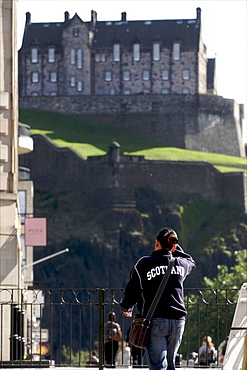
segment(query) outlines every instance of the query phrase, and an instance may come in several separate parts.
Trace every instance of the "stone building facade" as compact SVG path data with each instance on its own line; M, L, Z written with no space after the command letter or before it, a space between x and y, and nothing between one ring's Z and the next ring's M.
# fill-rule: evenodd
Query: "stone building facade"
M208 60L206 54L206 48L201 37L201 9L197 8L196 19L137 21L128 21L126 13L122 13L120 21L98 21L96 12L92 10L90 22L83 22L76 13L71 20L67 11L63 22L51 23L31 23L31 14L27 13L22 46L19 52L19 71L20 97L32 96L105 95L160 94L204 94L209 91L216 95L215 70L215 64Z

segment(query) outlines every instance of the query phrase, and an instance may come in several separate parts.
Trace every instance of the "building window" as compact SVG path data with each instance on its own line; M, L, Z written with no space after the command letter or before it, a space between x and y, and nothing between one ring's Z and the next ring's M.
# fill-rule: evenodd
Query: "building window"
M162 80L169 80L169 70L162 70Z
M190 70L188 69L184 69L183 72L183 79L185 80L189 80L190 78Z
M106 55L102 54L95 54L95 62L105 62L106 60Z
M180 60L180 43L174 43L173 46L173 60Z
M131 90L127 89L126 88L123 92L124 95L130 95L131 94Z
M79 29L77 28L73 28L73 35L74 37L78 37L79 35Z
M70 64L74 65L75 63L75 49L71 49L70 52Z
M158 43L154 43L153 46L153 60L155 61L159 61L160 59L160 44Z
M83 85L82 81L78 81L77 84L77 91L79 92L83 91Z
M48 62L50 63L54 63L55 61L55 49L53 48L49 48L48 51Z
M150 71L148 70L144 70L142 75L142 79L145 81L151 80L150 79Z
M162 88L161 90L161 94L169 94L169 89L166 88Z
M77 51L77 69L82 69L82 51L83 50L79 49Z
M124 72L123 70L123 80L126 81L130 81L130 71L129 70L125 70Z
M36 48L32 48L31 51L31 63L38 63L38 49Z
M112 81L112 71L105 71L105 81Z
M116 93L116 92L115 88L111 88L110 91L110 95L115 95Z
M70 85L71 87L75 87L76 83L76 80L74 76L71 76L70 81Z
M36 83L39 82L39 73L37 72L33 72L31 76L32 82L32 83Z
M58 94L55 92L50 92L50 96L56 96Z
M182 94L189 94L190 92L191 91L187 88L183 88L182 90Z
M57 82L57 72L51 72L50 75L50 82Z
M18 198L19 208L20 212L21 224L23 224L25 223L26 211L26 190L18 190Z
M137 44L133 44L133 60L136 61L140 61L140 45L139 43Z
M39 96L39 93L35 91L33 92L31 92L31 96Z
M113 60L117 62L120 61L120 44L114 44L113 49Z

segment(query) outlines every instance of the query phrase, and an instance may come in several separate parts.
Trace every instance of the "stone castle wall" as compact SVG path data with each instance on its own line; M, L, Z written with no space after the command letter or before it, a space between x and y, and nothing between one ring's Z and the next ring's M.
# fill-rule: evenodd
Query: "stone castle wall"
M116 192L121 190L132 195L134 203L134 192L143 188L149 189L158 194L164 201L175 202L184 202L190 199L197 198L207 199L214 203L219 203L229 200L235 202L243 209L247 209L246 195L247 191L247 175L241 172L228 174L223 174L217 171L214 167L207 163L201 162L170 161L156 160L147 160L143 157L122 155L112 156L110 152L103 156L90 157L86 161L76 155L73 151L67 148L58 148L43 135L33 135L35 146L34 152L20 156L20 165L30 168L35 188L51 191L59 190L67 192L80 192L85 194L85 199L80 199L81 202L97 196L98 202L98 207ZM100 196L104 188L104 196Z
M220 96L206 95L157 95L105 96L94 96L32 97L20 98L19 109L33 109L50 111L79 117L84 120L123 127L135 133L159 142L163 146L176 147L208 152L240 156L245 156L245 151L242 139L242 114L243 106L239 106L234 100L225 99Z

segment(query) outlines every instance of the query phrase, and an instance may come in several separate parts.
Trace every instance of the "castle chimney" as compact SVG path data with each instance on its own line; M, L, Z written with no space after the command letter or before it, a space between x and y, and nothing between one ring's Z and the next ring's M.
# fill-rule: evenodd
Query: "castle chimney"
M197 12L197 20L196 22L199 26L201 23L201 8L198 7L196 10Z
M93 28L94 28L97 21L97 12L93 10L91 12L91 23Z
M69 19L70 18L69 13L67 10L64 14L64 22L67 22Z
M121 20L122 22L126 22L127 18L127 13L126 12L122 12L121 15Z
M31 14L32 13L28 12L26 14L26 22L27 24L31 23Z

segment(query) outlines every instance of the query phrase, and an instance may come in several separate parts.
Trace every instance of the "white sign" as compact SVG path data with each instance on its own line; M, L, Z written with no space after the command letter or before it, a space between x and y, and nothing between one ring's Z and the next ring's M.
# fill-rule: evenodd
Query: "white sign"
M48 342L49 338L49 336L48 329L40 329L36 328L38 329L33 329L32 332L32 339L39 342Z

